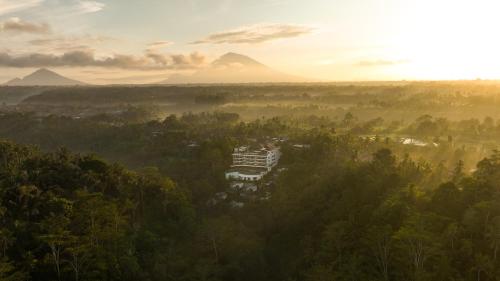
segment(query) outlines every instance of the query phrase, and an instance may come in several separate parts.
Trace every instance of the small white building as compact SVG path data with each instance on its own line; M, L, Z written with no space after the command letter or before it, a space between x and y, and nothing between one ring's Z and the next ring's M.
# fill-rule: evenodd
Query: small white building
M239 182L235 181L230 183L230 188L233 190L239 190L243 188L244 187L244 183L243 182Z
M230 205L233 208L242 208L246 205L242 202L232 201L231 200Z
M296 149L307 149L311 148L311 145L307 144L295 144L292 146Z
M268 170L267 169L257 168L253 168L241 167L239 168L233 168L227 171L225 175L226 175L226 179L230 180L247 181L258 181L262 179L268 172Z
M405 145L412 145L420 147L426 147L430 145L431 145L438 148L439 144L434 142L430 143L429 143L419 140L411 138L402 138L400 142Z

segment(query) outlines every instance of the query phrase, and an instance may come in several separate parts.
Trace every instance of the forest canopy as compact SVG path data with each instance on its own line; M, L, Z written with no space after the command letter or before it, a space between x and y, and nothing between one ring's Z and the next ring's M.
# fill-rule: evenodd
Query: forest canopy
M0 109L0 280L18 281L25 280L136 280L153 281L306 280L381 280L385 281L498 280L500 236L500 118L495 84L467 83L422 83L383 85L241 85L237 86L57 88L9 88L5 95L10 99L17 93L30 96L15 104L5 103ZM257 182L234 182L224 175L233 165L234 148L261 147L269 144L279 148L280 158L275 167ZM126 102L119 103L121 93Z
M348 142L316 135L313 140L310 157L304 157L300 151L290 152L285 160L289 169L279 177L273 197L269 201L253 203L236 212L226 205L209 211L191 201L190 193L150 168L139 173L129 171L117 165L110 165L93 156L76 154L63 150L52 153L42 153L38 149L5 142L0 143L1 236L2 258L0 273L2 280L285 280L292 278L302 280L360 280L442 280L446 278L470 280L494 280L498 274L498 254L500 231L499 185L500 181L500 156L498 152L478 163L476 172L468 176L457 166L447 180L432 190L423 186L433 172L407 158L397 159L388 148L377 151L369 162L353 161L354 152ZM324 155L319 162L315 153Z

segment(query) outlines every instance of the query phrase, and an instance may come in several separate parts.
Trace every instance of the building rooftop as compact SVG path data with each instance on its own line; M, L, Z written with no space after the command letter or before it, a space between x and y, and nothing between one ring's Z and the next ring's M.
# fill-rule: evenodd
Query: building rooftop
M233 172L237 172L244 175L259 175L259 174L268 172L269 171L265 168L253 167L235 167L233 168L232 168L227 171L228 173Z
M270 151L272 151L278 149L278 147L277 147L272 144L264 144L266 145L262 145L259 147L254 147L244 146L238 147L234 149L234 153L249 153L262 154L266 154Z

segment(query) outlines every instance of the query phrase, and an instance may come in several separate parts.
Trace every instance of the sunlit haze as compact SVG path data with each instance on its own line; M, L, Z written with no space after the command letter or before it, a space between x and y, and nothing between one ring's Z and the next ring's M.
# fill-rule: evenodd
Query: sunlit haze
M500 47L498 34L500 2L491 0L464 1L442 0L317 0L313 1L293 0L169 0L161 1L101 0L92 1L76 0L0 0L0 83L27 75L37 69L45 67L69 77L94 84L151 83L162 81L174 74L188 75L206 68L212 61L229 52L245 55L279 72L313 81L400 80L500 79L500 58L497 54Z
M37 0L0 0L0 281L402 281L500 281L500 0Z

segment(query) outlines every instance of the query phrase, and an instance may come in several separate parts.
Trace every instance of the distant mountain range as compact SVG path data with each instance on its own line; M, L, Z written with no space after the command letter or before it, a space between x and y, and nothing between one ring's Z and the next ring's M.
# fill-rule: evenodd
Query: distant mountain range
M267 83L310 82L311 80L304 78L286 74L275 70L247 56L234 53L228 53L213 61L212 63L190 75L174 74L167 79L156 84L196 84L227 83ZM2 85L9 86L66 86L87 85L86 83L65 77L48 69L42 68L23 78L15 78Z
M67 78L47 69L42 68L27 76L21 79L17 78L10 80L3 85L10 86L67 86L86 85L86 83L79 81Z
M227 53L211 63L209 66L198 71L191 75L183 75L175 74L171 76L166 80L160 82L160 84L188 84L223 83L268 83L291 82L306 82L311 80L290 75L279 72L247 56L234 53Z

